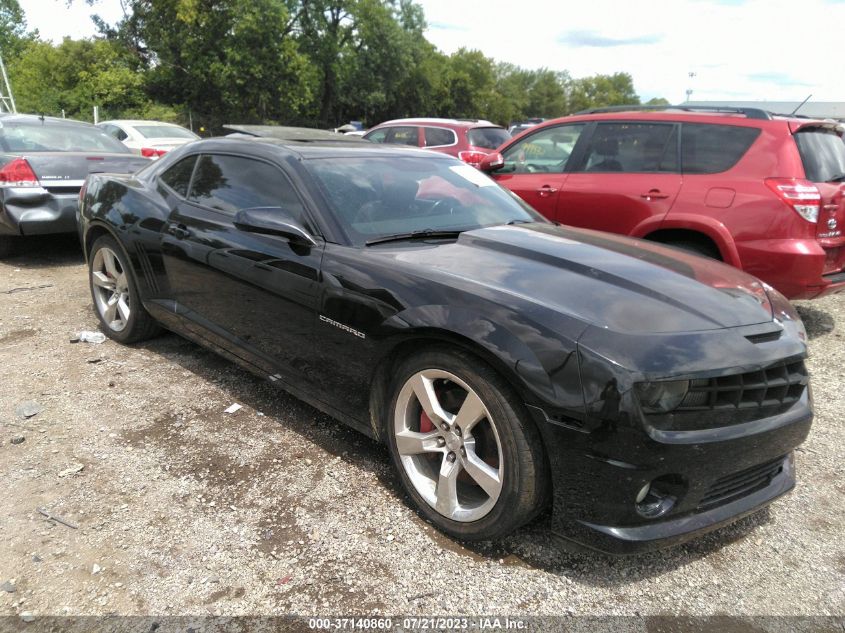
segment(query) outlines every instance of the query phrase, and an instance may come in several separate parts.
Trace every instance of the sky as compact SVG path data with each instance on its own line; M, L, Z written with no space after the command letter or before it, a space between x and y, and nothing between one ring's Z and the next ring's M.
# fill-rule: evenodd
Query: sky
M633 76L635 89L642 98L663 97L674 103L686 100L689 89L693 100L748 100L801 101L812 94L812 101L845 101L845 80L839 48L845 16L845 0L593 0L586 2L546 0L416 0L423 6L428 24L427 38L447 55L462 47L477 49L493 59L533 69L567 70L574 78L625 71ZM92 8L83 0L74 0L68 9L65 0L19 0L27 15L29 29L37 28L43 38L59 42L63 36L86 37L96 33L90 17L95 12L111 23L122 16L119 0L97 0Z

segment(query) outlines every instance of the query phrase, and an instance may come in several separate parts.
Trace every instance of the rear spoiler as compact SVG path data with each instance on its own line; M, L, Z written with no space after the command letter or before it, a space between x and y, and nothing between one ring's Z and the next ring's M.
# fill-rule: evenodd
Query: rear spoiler
M832 119L808 119L806 120L790 120L788 123L790 131L793 135L798 132L803 130L820 128L834 131L841 136L845 135L845 123Z

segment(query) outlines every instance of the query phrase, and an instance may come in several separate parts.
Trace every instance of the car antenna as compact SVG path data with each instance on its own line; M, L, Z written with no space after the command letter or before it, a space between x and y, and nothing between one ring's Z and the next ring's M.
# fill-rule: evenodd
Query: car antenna
M812 96L812 94L810 94L790 113L790 117L796 114L798 110L802 107L809 101Z

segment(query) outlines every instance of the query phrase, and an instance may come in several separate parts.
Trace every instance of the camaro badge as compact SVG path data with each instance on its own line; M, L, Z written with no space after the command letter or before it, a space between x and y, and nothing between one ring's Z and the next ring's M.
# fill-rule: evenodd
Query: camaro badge
M331 319L323 315L319 315L320 320L334 326L358 337L362 339L366 338L365 334L337 321Z

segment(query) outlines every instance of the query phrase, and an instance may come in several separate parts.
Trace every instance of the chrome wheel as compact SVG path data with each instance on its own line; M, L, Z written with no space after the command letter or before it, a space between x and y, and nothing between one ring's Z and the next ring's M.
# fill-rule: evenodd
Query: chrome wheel
M114 251L107 247L102 247L95 252L91 266L91 276L93 295L96 307L105 324L113 331L120 332L126 328L131 314L130 296L127 275Z
M469 522L481 519L493 509L501 494L504 467L501 442L495 421L477 393L458 377L446 371L435 369L425 369L414 374L405 382L397 398L393 425L396 447L402 466L411 483L422 498L441 515L454 521Z

